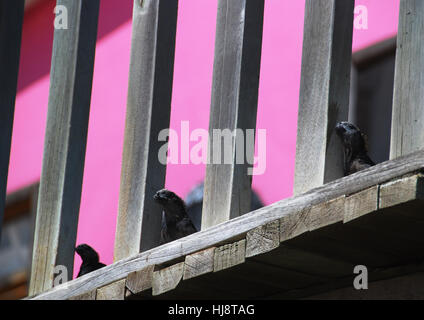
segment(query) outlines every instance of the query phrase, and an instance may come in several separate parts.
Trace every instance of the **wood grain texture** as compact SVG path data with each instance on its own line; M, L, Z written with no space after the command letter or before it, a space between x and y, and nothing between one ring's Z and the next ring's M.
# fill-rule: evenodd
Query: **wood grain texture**
M395 78L392 113L392 120L390 154L391 159L422 149L424 146L424 62L422 58L424 55L424 43L421 38L424 32L424 2L420 0L405 0L400 2L399 15L399 21L395 68Z
M343 221L345 205L345 196L343 196L311 207L308 213L305 217L305 223L309 231L315 230L328 225Z
M299 108L294 187L294 194L296 195L343 176L343 155L341 143L335 133L334 129L338 121L346 121L348 117L349 95L353 23L354 0L307 0L305 7L305 20L304 29Z
M62 265L66 267L70 276L73 272L74 252L81 195L90 104L99 7L99 0L59 0L57 5L64 5L68 10L68 29L55 29L54 36L46 133L35 232L32 269L31 275L30 294L35 294L46 290L52 287L55 266Z
M178 0L146 0L142 1L136 0L134 2L130 69L121 176L119 203L119 211L117 221L114 254L114 261L119 260L157 246L160 240L161 218L161 209L153 200L154 193L165 186L166 165L160 163L158 156L160 148L165 142L158 141L159 131L169 128L175 44Z
M27 269L28 271L26 272L30 273L32 269L32 265L34 262L32 259L33 256L35 236L36 228L35 228L37 216L37 212L39 195L39 186L40 186L39 182L38 182L31 187L32 190L31 203L32 208L31 209L31 216L30 239L28 257L29 255L29 264Z
M126 287L130 290L132 294L136 294L145 290L152 288L153 274L155 265L151 265L144 268L138 271L133 272L131 273L127 276Z
M293 238L308 231L308 228L305 222L305 218L309 213L311 207L307 207L298 212L294 213L283 216L280 220L280 242L282 242Z
M185 263L183 279L184 280L192 278L208 273L213 272L214 267L214 263L215 247L212 247L192 254L185 257Z
M280 219L280 242L285 241L296 237L306 232L315 230L325 226L339 222L343 220L345 209L345 196L343 196L315 205L307 207L296 214L287 215Z
M300 214L308 207L348 194L352 194L420 170L424 169L424 152L420 151L397 159L381 163L367 169L329 183L301 195L279 201L271 205L246 214L237 218L186 237L122 260L86 275L84 279L80 278L33 297L33 299L66 299L72 296L89 291L125 277L130 273L144 268L149 265L165 263L208 248L237 237L243 237L249 231L255 228L290 215ZM284 225L281 225L281 230L284 230Z
M206 171L203 206L202 213L202 230L250 211L251 187L252 176L248 174L248 168L253 167L248 163L253 163L254 141L252 145L245 143L248 129L256 129L256 122L263 24L264 0L249 1L245 0L219 0L217 20L211 106L209 128L209 137L214 137L214 129L229 130L232 134L227 142L218 135L208 146L208 162Z
M67 300L96 300L97 290L98 289L94 290L84 293L81 294L73 297L71 297Z
M345 200L345 208L343 222L345 223L353 220L359 217L369 213L377 210L378 208L379 186L375 186L349 196Z
M152 292L153 296L161 294L176 288L183 276L184 268L184 262L181 262L153 273Z
M246 244L246 240L244 239L237 242L226 244L215 249L214 258L214 272L217 272L235 266L244 262L245 260Z
M24 9L24 0L18 0L14 1L0 1L0 66L1 70L0 75L0 104L1 108L0 113L0 237L1 235L2 223L4 214L6 197L6 191L9 163L13 123L18 76L22 29Z
M380 189L379 206L381 208L385 208L393 206L416 199L424 199L424 177L420 174L407 177L400 179L381 185Z
M272 222L254 229L248 232L246 236L246 257L251 257L268 252L276 248L280 245L280 222L281 221L277 220Z
M98 289L97 288L96 300L124 300L125 296L125 287L126 279L121 279Z

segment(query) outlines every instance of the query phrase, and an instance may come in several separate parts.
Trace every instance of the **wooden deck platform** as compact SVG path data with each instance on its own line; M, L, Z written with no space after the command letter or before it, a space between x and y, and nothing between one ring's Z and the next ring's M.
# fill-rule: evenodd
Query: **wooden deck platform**
M379 164L371 168L337 180L298 196L284 200L176 241L161 246L120 261L33 297L33 299L270 299L301 298L352 285L355 275L352 271L357 264L368 267L370 282L424 270L424 174L424 152L420 151L409 155Z

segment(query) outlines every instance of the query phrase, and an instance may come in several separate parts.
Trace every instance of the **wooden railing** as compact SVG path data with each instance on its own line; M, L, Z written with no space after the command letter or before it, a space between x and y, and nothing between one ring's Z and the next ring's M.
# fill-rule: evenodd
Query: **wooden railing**
M343 176L342 158L340 154L341 146L333 130L336 123L341 120L347 120L348 116L351 60L354 1L322 0L314 1L308 0L306 4L301 83L300 91L294 193L299 194ZM422 58L424 51L424 43L421 38L424 26L424 2L419 0L402 0L400 3L396 58L391 137L390 160L424 148L423 126L424 122L424 68Z
M64 265L72 275L84 163L99 8L99 0L57 0L58 4L67 6L69 29L55 29L47 126L35 231L30 296L50 289L53 285L55 266ZM120 193L114 253L114 260L119 261L158 246L161 223L160 208L152 203L153 194L164 186L166 169L158 160L159 147L158 133L169 126L170 117L178 0L134 0L131 57ZM338 121L347 120L348 114L353 23L354 0L306 0L304 36L299 111L294 193L299 194L343 176L341 147L333 129ZM255 129L261 54L264 0L219 0L209 129ZM423 33L424 3L420 0L402 0L400 10L391 143L391 158L406 155L423 147L424 104L423 63L424 43L421 39ZM0 101L1 105L0 130L0 211L3 212L17 76L24 1L6 1L0 1L0 42L0 62L2 69L0 76ZM240 165L236 160L233 136L232 164L207 164L201 229L206 229L250 211L251 176L246 173L250 158ZM216 147L210 144L209 151Z
M352 54L352 41L354 1L321 0L317 1L306 1L304 31L302 66L298 119L298 129L296 149L296 159L294 185L294 193L298 194L343 176L343 162L340 154L341 146L339 140L334 131L337 123L348 119L351 58Z

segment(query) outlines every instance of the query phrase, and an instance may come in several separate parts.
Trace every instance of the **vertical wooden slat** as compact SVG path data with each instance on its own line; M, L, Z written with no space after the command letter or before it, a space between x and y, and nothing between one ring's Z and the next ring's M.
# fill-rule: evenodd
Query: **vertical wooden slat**
M72 278L75 245L82 184L91 94L99 5L99 0L58 0L57 4L67 7L68 21L68 29L55 29L54 36L48 111L42 172L40 184L38 205L36 221L30 289L30 296L53 287L54 267L61 264L67 268L68 276Z
M246 141L246 129L256 129L256 120L263 25L264 0L219 0L215 46L215 54L209 130L210 142L208 148L209 159L206 171L202 217L202 229L212 226L243 214L250 211L251 186L252 176L247 173L253 158L253 153L246 152L251 146L244 145L244 155L237 155L235 143L237 138L234 134L231 141L232 145L231 163L224 163L225 154L222 141L215 145L212 141L214 129L228 129L234 132L236 128L241 129ZM221 163L214 163L214 155L221 151ZM238 156L243 160L243 164L237 163Z
M160 238L161 218L161 209L153 202L153 196L156 191L164 187L165 182L166 166L160 163L158 159L159 149L165 143L158 141L159 132L163 129L169 128L176 30L178 0L134 0L132 42L125 134L123 152L119 206L115 240L114 259L116 261L159 245Z
M24 8L24 0L9 1L7 0L0 0L0 237L1 235L2 223L4 214L7 182L10 153L15 101L17 86L21 39Z
M341 143L333 130L338 121L348 121L349 91L352 45L353 22L354 0L306 0L303 45L302 67L298 116L298 125L294 187L294 194L301 193L343 176L343 155Z
M395 78L393 104L390 155L391 160L392 159L424 148L424 43L423 39L424 31L424 1L420 0L404 0L400 2L395 71Z

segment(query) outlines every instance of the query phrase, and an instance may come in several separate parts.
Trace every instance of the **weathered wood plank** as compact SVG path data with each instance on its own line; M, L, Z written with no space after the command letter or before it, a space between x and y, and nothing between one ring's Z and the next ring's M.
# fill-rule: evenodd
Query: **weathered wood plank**
M212 247L186 256L185 261L183 280L193 278L213 271L214 267L214 263L215 247Z
M345 196L343 196L311 207L308 213L305 217L305 223L309 231L315 230L338 222L343 221L343 218L345 210Z
M68 29L55 29L54 36L53 51L46 133L35 233L30 290L30 295L41 292L53 287L54 267L61 264L66 267L69 275L72 275L77 227L82 185L90 104L99 8L99 0L58 0L58 5L64 5L68 10Z
M345 202L345 208L343 222L345 223L353 220L359 217L369 213L378 210L378 205L379 187L378 185L346 197Z
M153 274L155 266L151 265L144 268L138 271L133 272L131 273L127 276L126 287L134 294L138 294L138 293L148 289L152 288Z
M84 293L81 294L77 296L71 297L67 300L96 300L97 290L91 290L91 291Z
M424 178L421 174L407 177L386 183L380 186L379 208L385 208L393 206L416 199L424 199Z
M248 130L256 129L256 121L263 25L264 0L249 1L245 0L219 0L218 9L211 106L209 129L209 136L214 139L208 146L208 161L206 173L202 214L202 230L250 211L252 175L247 173L253 163L254 141L249 141L245 144ZM223 133L224 139L219 134L215 135L216 129L227 130L228 138Z
M405 0L400 2L399 15L399 21L395 69L395 79L393 100L391 138L390 151L390 159L422 149L424 145L424 62L422 58L424 55L424 43L421 38L424 32L424 2L421 0Z
M176 288L183 276L184 268L184 262L181 262L153 273L152 290L152 296L158 295Z
M280 245L280 222L281 221L277 220L272 222L254 229L248 232L246 236L246 257L251 257L268 252L276 248Z
M245 259L246 245L246 240L244 239L234 243L226 244L215 249L214 258L214 273L234 266L239 264L244 263Z
M325 201L331 200L346 194L352 194L420 170L424 168L424 150L409 155L381 163L367 169L332 182L295 197L279 201L269 206L265 207L218 225L156 248L122 260L87 275L83 279L78 278L64 285L60 285L45 293L38 295L33 299L66 299L71 296L86 292L111 282L121 279L130 273L141 269L149 265L155 264L159 265L176 259L180 259L186 255L211 247L235 237L242 237L249 231L255 228L290 215L300 214L304 209ZM306 250L325 249L326 244L334 247L338 244L329 238L323 245L318 238L315 246L311 246L308 240ZM351 261L345 257L351 257L353 253L362 254L361 250L354 251L353 248L347 248L351 251L341 255L339 260L357 264L362 261ZM372 253L367 260L378 262L379 257ZM334 250L341 253L344 249L343 244ZM312 235L313 231L303 233ZM302 238L298 237L290 241Z
M339 222L343 220L345 209L345 196L343 196L313 206L307 207L297 214L287 215L280 219L280 242L294 238L303 233L321 228L325 226Z
M299 194L343 176L343 157L341 144L334 131L336 123L348 119L350 73L351 63L353 22L354 0L307 0L305 7L305 17L299 109L294 186L294 194Z
M24 6L24 0L17 0L15 1L0 1L0 64L1 68L0 79L0 104L1 108L0 119L0 237L1 235L2 223L4 214L6 197L6 191L9 163L15 103L17 87L19 64L21 41Z
M293 238L308 231L308 228L305 222L305 218L309 213L311 209L310 207L306 207L299 212L297 212L283 216L280 220L280 242L282 242Z
M126 279L121 279L98 289L97 288L96 300L124 300L125 296L125 287Z
M32 189L31 202L31 211L30 238L31 240L29 244L29 248L28 252L29 262L27 269L28 274L30 274L32 269L33 260L32 260L34 248L35 228L37 216L37 212L39 195L39 182L38 182L31 187L30 188Z
M117 221L114 254L114 261L119 260L157 246L160 240L161 216L161 209L152 200L154 193L158 190L163 188L165 183L166 165L159 162L158 156L160 148L164 143L157 140L161 130L169 128L173 75L178 0L172 0L135 0L133 12L132 43L126 119L119 202L119 211Z

